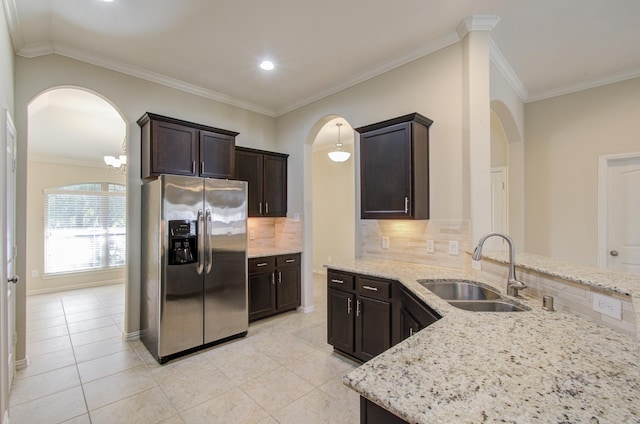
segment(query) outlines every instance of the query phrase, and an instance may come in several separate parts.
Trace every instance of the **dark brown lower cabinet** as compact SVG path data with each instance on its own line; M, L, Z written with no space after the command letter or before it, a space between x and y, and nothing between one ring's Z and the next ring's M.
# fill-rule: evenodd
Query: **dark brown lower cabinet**
M249 310L249 321L253 321L297 308L301 303L301 273L300 268L301 254L296 254L254 258L248 260L248 288Z
M408 424L407 422L383 408L363 397L360 397L360 424Z
M399 282L329 269L327 278L328 292L328 342L338 351L363 362L372 358L431 324L440 318L438 314L422 302Z

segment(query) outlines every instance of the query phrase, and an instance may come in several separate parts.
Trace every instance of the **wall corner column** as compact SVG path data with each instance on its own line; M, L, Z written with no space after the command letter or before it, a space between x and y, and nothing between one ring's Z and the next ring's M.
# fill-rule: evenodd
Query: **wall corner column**
M457 31L462 41L462 101L463 109L462 113L463 173L463 217L470 220L470 241L472 246L486 232L491 229L490 126L490 33L500 19L496 16L469 16L458 26Z

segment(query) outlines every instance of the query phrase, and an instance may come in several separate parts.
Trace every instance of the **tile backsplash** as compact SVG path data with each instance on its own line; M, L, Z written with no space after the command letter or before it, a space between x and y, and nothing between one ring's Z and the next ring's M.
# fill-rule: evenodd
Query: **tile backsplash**
M298 249L302 250L302 223L301 219L285 218L248 218L248 245L249 249L258 248L277 248Z
M470 227L468 220L421 220L417 221L403 220L360 220L362 235L362 257L367 259L388 260L461 269L463 266L464 252L469 249ZM450 241L458 242L458 255L449 254L449 247ZM427 253L427 240L434 240L434 253ZM388 237L389 244L387 249L383 248L382 243L383 237Z

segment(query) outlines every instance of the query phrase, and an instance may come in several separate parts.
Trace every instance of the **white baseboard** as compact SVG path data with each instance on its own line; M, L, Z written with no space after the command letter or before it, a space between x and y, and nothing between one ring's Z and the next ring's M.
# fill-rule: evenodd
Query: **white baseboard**
M310 313L314 311L314 306L312 305L308 306L301 306L297 308L298 311L304 313Z
M136 331L128 333L123 333L123 340L127 341L138 340L140 339L141 331Z
M63 291L95 287L110 285L119 284L124 284L124 280L118 279L120 280L109 280L96 282L64 286L47 289L27 290L27 296L43 294L52 293Z
M26 368L29 364L30 362L28 356L25 358L20 360L16 360L15 362L15 366L16 370L20 370Z

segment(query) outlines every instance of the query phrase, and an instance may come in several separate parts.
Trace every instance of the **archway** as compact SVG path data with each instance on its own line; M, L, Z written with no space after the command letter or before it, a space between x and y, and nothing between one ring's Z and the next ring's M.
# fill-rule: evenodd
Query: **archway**
M97 93L78 87L58 86L40 92L27 103L27 161L24 167L27 175L26 194L26 269L30 271L25 276L27 290L23 291L19 301L26 305L28 295L53 292L74 288L118 283L126 285L126 252L122 250L126 243L126 175L115 173L109 170L104 162L103 155L119 156L122 152L123 144L127 134L127 125L123 116L112 103ZM75 190L82 189L75 193L76 198L90 193L96 198L102 198L100 205L109 205L99 215L107 217L98 228L91 228L92 235L86 227L79 232L84 232L85 241L92 237L92 243L86 244L107 255L96 258L96 267L76 272L52 272L45 268L44 240L52 233L46 229L43 216L50 216L44 206L46 196L62 198L59 187ZM113 331L121 334L124 330L124 307L126 290L118 290L123 293L117 304L103 305L112 319ZM104 324L104 318L99 322L82 321L77 323L75 330L79 331ZM36 327L30 319L31 307L21 318L30 322L27 328L33 331ZM32 331L20 336L23 353ZM115 209L124 212L124 216L108 215ZM121 228L113 232L116 217ZM24 331L25 325L24 320L18 331ZM110 261L109 257L119 256L118 260ZM103 193L95 193L96 187L100 188ZM65 323L70 323L67 319L65 308ZM79 324L90 323L87 327ZM27 347L26 354L32 349Z
M491 104L491 127L492 169L496 164L496 168L501 167L506 171L506 179L505 196L506 206L505 211L507 215L505 219L508 232L514 241L519 251L524 251L525 236L524 231L524 147L523 136L510 109L502 101L494 100Z

